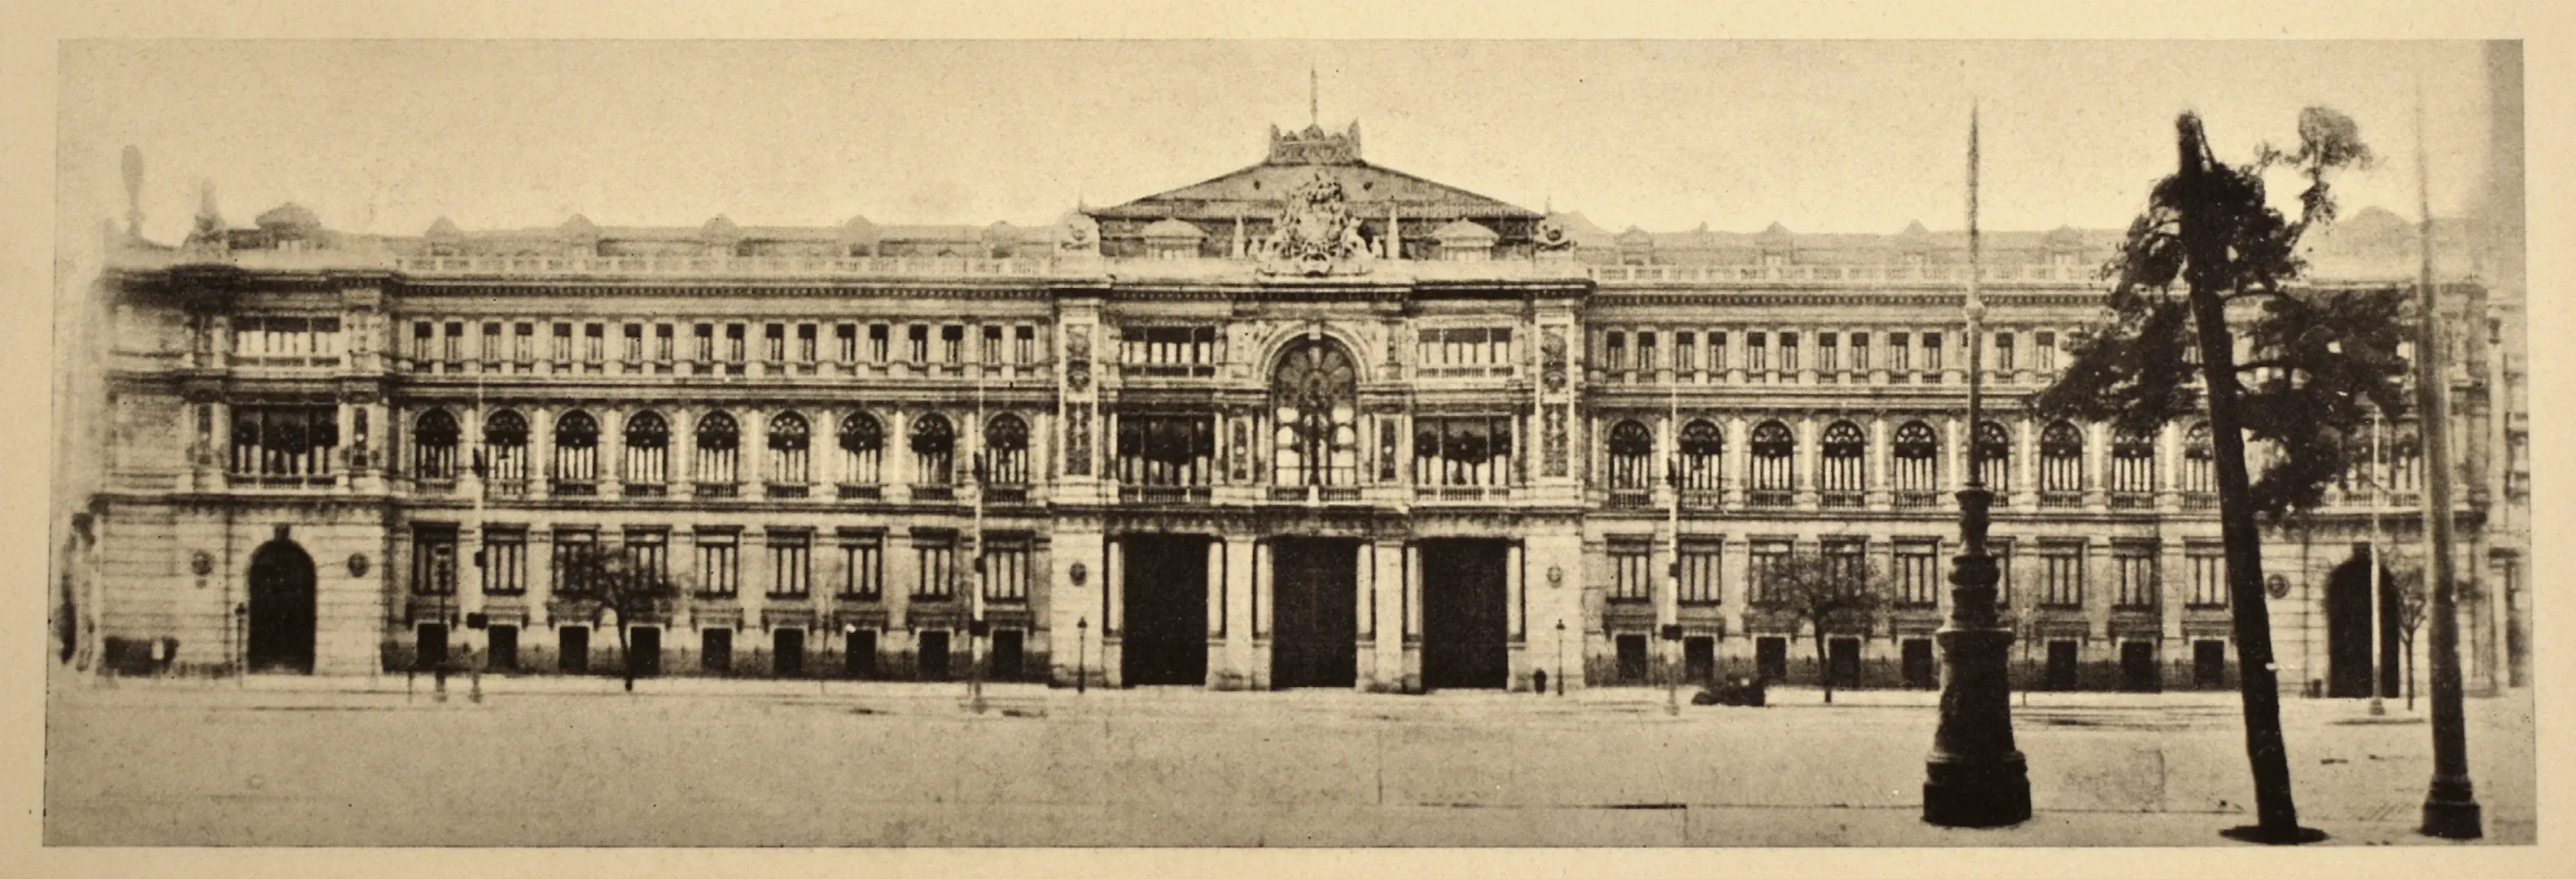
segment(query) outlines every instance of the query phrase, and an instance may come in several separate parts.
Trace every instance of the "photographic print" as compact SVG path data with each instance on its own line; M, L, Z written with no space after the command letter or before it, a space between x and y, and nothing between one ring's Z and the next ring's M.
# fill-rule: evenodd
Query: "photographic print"
M2522 43L2514 41L469 41L72 40L61 43L42 841L58 847L1975 847L2530 844L2538 839Z

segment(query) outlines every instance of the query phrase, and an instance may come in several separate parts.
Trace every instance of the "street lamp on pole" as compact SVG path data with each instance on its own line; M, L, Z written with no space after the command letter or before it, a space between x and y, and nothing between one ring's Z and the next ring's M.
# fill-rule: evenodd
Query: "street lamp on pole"
M1969 264L1965 301L1968 366L1968 471L1964 488L1959 493L1963 553L1953 559L1951 616L1936 634L1945 658L1940 716L1924 785L1923 820L1936 825L1955 827L1997 827L2020 823L2031 816L2030 792L2025 761L2013 742L2009 698L2008 650L2015 635L2001 623L1996 606L1997 564L1988 551L1989 508L1993 499L1982 480L1976 435L1982 414L1983 321L1985 308L1980 293L1980 237L1978 225L1978 124L1972 105L1969 151L1967 219Z
M1556 642L1557 695L1563 696L1565 692L1564 650L1567 627L1563 619L1558 619L1555 625L1557 635Z

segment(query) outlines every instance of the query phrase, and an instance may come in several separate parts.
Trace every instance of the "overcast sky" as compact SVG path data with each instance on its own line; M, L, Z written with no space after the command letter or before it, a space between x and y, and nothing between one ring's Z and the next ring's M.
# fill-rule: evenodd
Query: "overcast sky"
M721 213L741 224L833 225L858 214L877 222L1048 223L1082 199L1106 205L1198 181L1260 160L1268 126L1308 123L1308 67L1319 71L1321 122L1334 130L1359 119L1367 160L1533 208L1579 211L1606 228L1757 230L1776 220L1798 231L1894 232L1915 219L1937 229L1961 227L1966 119L1972 95L1983 103L1986 225L1993 230L2123 226L2173 159L2172 116L2200 110L2224 158L2243 162L2257 140L2291 141L2298 108L2320 102L2356 116L2365 140L2394 160L2344 180L2347 209L2377 204L2413 215L2414 92L2423 83L2436 213L2458 213L2481 181L2489 129L2480 47L2469 43L1634 42L1332 43L1274 42L373 42L66 43L62 52L61 179L67 232L123 215L118 152L131 143L144 153L146 236L170 242L184 235L202 179L214 182L225 218L238 225L285 200L308 205L332 228L416 236L443 214L467 229L556 225L576 211L603 225L695 225Z

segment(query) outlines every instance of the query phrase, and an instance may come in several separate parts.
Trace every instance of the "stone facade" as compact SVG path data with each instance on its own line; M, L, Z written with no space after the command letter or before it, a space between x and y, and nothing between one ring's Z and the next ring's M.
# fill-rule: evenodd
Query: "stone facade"
M64 553L64 609L102 663L221 672L248 666L343 675L403 670L460 645L523 672L608 672L618 661L614 617L563 592L562 554L597 545L667 572L683 593L666 614L641 620L663 673L934 678L965 675L972 618L992 626L970 649L997 679L1402 690L1659 682L1672 673L1819 676L1806 633L1748 608L1761 557L1785 549L1854 551L1892 578L1900 601L1887 618L1831 648L1858 686L1932 686L1965 451L1964 237L1913 227L1893 235L1603 232L1578 215L1535 212L1365 163L1353 128L1277 133L1262 164L1169 193L1069 215L1058 227L746 227L720 217L697 228L600 227L579 216L554 229L466 232L443 220L415 239L337 233L292 205L239 230L209 216L176 248L115 235L105 278L105 474ZM2112 231L1989 234L1987 378L2001 459L1991 469L2022 687L2233 686L2228 614L2217 589L2215 499L2190 424L2144 438L2034 420L2017 403L2066 364L2065 345L2096 313ZM2458 280L2443 287L2457 327L2463 571L2481 586L2462 627L2472 687L2518 682L2527 524L2519 286ZM2374 527L2358 486L2301 528L2272 531L2265 557L2285 687L2351 675L2352 623L2331 623L2335 574ZM2399 283L2412 256L2390 262L2385 213L2362 212L2316 246L2322 284ZM2397 464L2384 533L2418 543L2414 465Z

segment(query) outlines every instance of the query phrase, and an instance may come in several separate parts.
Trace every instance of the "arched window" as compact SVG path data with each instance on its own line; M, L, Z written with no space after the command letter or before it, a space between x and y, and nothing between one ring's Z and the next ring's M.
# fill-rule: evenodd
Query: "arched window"
M909 447L914 455L915 484L949 486L954 480L954 430L946 416L935 413L926 413L915 419L909 433Z
M648 409L627 419L624 436L626 454L624 492L633 496L655 496L663 493L669 476L669 427L664 417Z
M1827 426L1822 435L1820 445L1819 489L1823 494L1823 504L1830 506L1857 506L1861 504L1865 483L1866 439L1861 429L1850 421L1837 421Z
M1357 470L1356 396L1358 369L1348 354L1331 342L1317 340L1300 343L1283 354L1273 374L1272 399L1276 432L1275 479L1277 484L1300 486L1337 486L1355 483Z
M485 422L484 437L490 478L502 493L516 493L524 489L524 481L527 477L527 445L529 434L526 419L514 410L503 409L493 413Z
M739 430L736 420L724 411L713 411L700 418L695 432L696 452L693 475L701 494L709 496L730 496L739 480Z
M853 412L841 421L838 432L838 440L842 455L841 477L844 484L859 486L875 486L882 482L882 457L884 438L881 423L867 412Z
M2111 456L2110 490L2116 494L2131 495L2151 494L2155 487L2155 464L2153 434L2124 431L2115 434L2110 450Z
M1026 422L1016 414L1004 413L992 418L986 425L984 435L986 451L987 478L990 483L1005 486L1023 486L1029 482L1029 430Z
M1971 447L1972 465L1979 480L1989 491L1999 498L2007 497L2012 490L2012 441L2009 431L1999 423L1988 421L1977 425L1974 441Z
M767 450L767 472L769 481L784 486L801 486L811 481L809 458L810 440L810 423L801 415L791 410L774 415L768 425L766 436Z
M1724 440L1722 431L1716 424L1704 419L1697 419L1684 424L1677 447L1681 455L1681 471L1682 489L1687 492L1714 492L1722 487Z
M451 480L456 477L457 447L461 432L455 417L444 409L432 409L418 417L413 434L414 450L414 477L423 480Z
M2071 499L2061 497L2053 499L2047 496L2081 492L2084 486L2083 473L2083 435L2080 429L2065 421L2050 423L2042 432L2040 438L2041 489L2044 503L2067 504Z
M1615 424L1608 433L1606 443L1610 473L1610 489L1615 492L1651 491L1654 477L1652 465L1653 439L1651 431L1639 421L1624 420Z
M1794 457L1796 442L1789 428L1780 421L1764 421L1753 429L1750 438L1751 464L1750 489L1756 493L1757 502L1774 505L1786 505L1789 501L1789 494L1794 488Z
M1899 426L1893 435L1892 444L1895 489L1898 493L1897 503L1901 506L1926 507L1937 505L1936 496L1940 489L1937 433L1923 421L1909 421Z
M2183 487L2186 492L2198 494L2215 494L2214 456L2210 426L2204 421L2191 426L2185 433L2183 447L2184 462Z
M591 486L598 478L597 450L599 430L596 420L584 411L574 410L557 417L555 424L553 458L553 479L560 483L559 487L575 492Z

